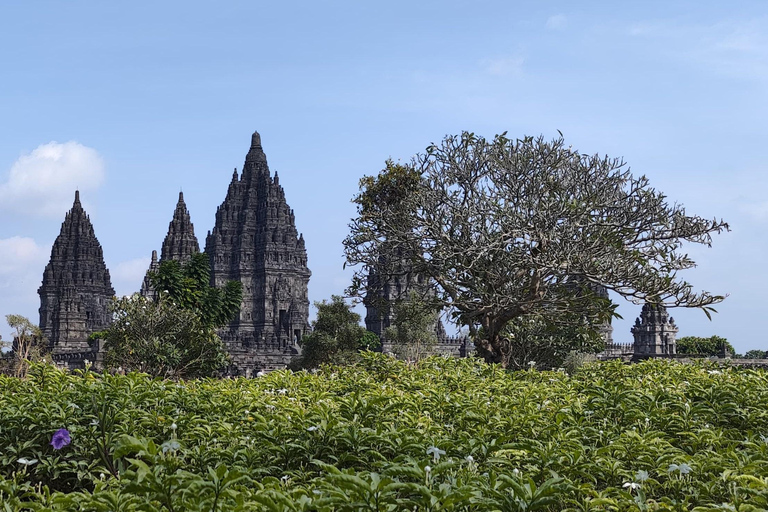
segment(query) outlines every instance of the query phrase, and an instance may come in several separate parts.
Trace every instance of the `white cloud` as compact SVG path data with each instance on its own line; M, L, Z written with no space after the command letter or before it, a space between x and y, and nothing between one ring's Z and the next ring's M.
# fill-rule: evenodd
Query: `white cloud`
M7 239L0 239L0 287L7 283L7 280L17 279L32 269L39 274L38 279L41 279L44 267L50 253L50 247L40 246L31 238L15 236Z
M128 295L139 291L144 277L149 267L150 262L150 258L137 258L130 260L122 261L110 268L110 273L117 296Z
M567 17L563 14L558 14L549 17L546 22L546 27L551 30L562 30L566 28L568 22Z
M50 246L39 245L32 238L15 236L7 239L0 239L0 333L5 341L9 338L10 330L5 323L5 315L12 314L18 314L28 317L33 323L37 323L39 302L37 290L41 283L44 269L50 254Z
M504 57L483 59L480 64L488 74L496 76L501 76L518 75L522 73L522 69L524 62L524 58L520 56L510 56L508 57Z
M74 141L59 143L54 141L39 146L33 151L18 158L11 168L6 182L0 184L0 207L36 215L59 217L71 206L74 189L87 191L97 189L104 182L104 162L96 150L82 145Z

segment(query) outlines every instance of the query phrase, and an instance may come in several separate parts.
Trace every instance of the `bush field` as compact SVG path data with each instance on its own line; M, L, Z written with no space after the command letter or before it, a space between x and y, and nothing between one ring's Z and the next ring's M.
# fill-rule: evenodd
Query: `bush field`
M137 374L113 375L85 371L68 374L48 366L34 366L26 380L0 376L0 510L174 511L259 510L283 511L380 510L458 511L575 510L760 510L768 508L768 372L710 365L684 365L659 359L628 366L617 362L588 364L571 377L562 372L508 371L473 360L428 359L411 366L381 355L367 353L360 364L349 367L327 367L314 373L281 371L257 379L165 381ZM67 428L72 442L57 451L50 444L54 431Z

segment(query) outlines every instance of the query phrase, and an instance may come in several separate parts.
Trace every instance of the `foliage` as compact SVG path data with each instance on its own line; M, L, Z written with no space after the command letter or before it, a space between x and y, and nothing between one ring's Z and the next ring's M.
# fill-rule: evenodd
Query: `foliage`
M359 314L355 313L342 297L333 295L330 301L314 302L317 312L316 318L312 323L312 332L304 336L302 340L302 354L291 362L291 369L316 368L325 363L349 364L358 360L358 354L360 350L369 350L378 348L379 343L374 334L367 331L359 325L361 318Z
M707 361L692 366L658 359L630 366L617 362L587 364L571 377L561 372L507 372L476 360L425 359L411 366L379 354L365 353L357 366L324 367L315 373L278 371L261 378L168 382L138 374L114 375L79 371L69 375L48 366L33 366L28 379L0 378L0 501L6 509L153 511L165 510L304 511L434 511L757 510L768 508L768 382L765 371L715 365ZM60 428L68 429L72 443L56 451L49 442Z
M692 354L710 356L717 356L722 354L725 347L729 354L734 354L735 351L732 345L725 338L715 335L708 338L689 336L682 337L676 340L676 350L678 354Z
M566 357L573 352L584 354L596 354L605 348L605 339L585 318L574 315L564 314L554 322L530 316L519 317L512 320L505 326L502 336L504 358L503 365L511 369L522 369L533 365L539 368L549 369L563 366Z
M466 132L429 147L408 165L389 163L377 177L363 177L360 192L353 200L357 205L357 216L350 225L351 231L344 242L347 264L358 266L350 293L364 295L367 285L366 274L373 268L383 282L404 267L434 284L436 301L455 312L457 321L475 334L482 328L483 335L474 341L487 360L503 362L506 358L503 332L509 322L518 317L555 319L567 312L586 317L592 325L600 325L614 313L609 301L578 293L573 281L600 284L637 304L650 301L668 306L698 307L708 314L723 297L704 292L695 294L690 284L678 278L678 271L694 267L694 262L679 250L684 242L711 244L711 234L729 228L725 222L687 215L683 206L668 203L665 196L651 187L646 177L634 178L621 159L583 155L565 145L562 137L546 142L542 137L513 140L500 134L490 141Z
M104 347L106 352L105 359L108 368L114 369L120 367L128 371L138 371L165 378L189 378L211 376L225 365L228 359L222 343L211 326L204 324L196 311L178 305L163 293L156 302L136 294L132 296L114 300L110 306L113 316L113 323L106 329L93 335L106 341Z
M750 350L745 353L744 357L746 358L753 359L757 359L768 358L768 351L758 350Z
M440 315L435 311L429 308L429 304L419 298L414 291L406 299L395 301L388 306L392 308L392 318L391 325L385 329L384 338L393 346L392 350L397 357L409 361L416 361L429 355L438 341L436 330Z
M242 284L238 281L228 281L223 288L210 287L210 264L208 255L204 253L194 253L188 262L182 264L175 260L166 260L160 263L158 270L149 276L153 287L161 297L166 297L181 307L195 312L200 318L201 324L206 327L217 328L224 326L237 315L242 299Z
M31 362L42 361L44 358L43 335L39 327L31 322L29 319L21 315L6 315L6 320L10 328L13 329L12 337L10 361L10 370L12 374L18 377L22 377L26 375Z

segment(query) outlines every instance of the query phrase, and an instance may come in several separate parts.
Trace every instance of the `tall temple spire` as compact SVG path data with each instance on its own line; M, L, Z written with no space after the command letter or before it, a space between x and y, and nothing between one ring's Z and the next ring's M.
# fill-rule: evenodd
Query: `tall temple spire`
M179 192L179 197L172 220L169 224L169 230L163 242L161 252L160 261L171 260L176 260L183 263L189 260L193 254L200 251L198 241L194 233L194 227L191 221L190 215L183 198L183 192Z
M80 202L79 191L76 191L73 206L66 215L59 234L52 247L50 260L44 271L42 283L38 291L41 300L39 325L50 349L55 353L89 351L88 336L93 332L101 330L111 322L106 306L114 295L109 272L104 262L102 247L96 237L90 220Z
M194 227L191 221L190 215L183 198L183 192L180 191L178 201L166 236L162 245L159 263L157 257L157 251L152 251L151 262L143 281L140 293L144 297L155 299L158 295L152 286L149 274L158 270L160 261L174 260L184 263L190 260L192 255L199 252L199 244L194 232Z
M254 132L241 177L230 184L224 201L217 210L215 226L206 239L205 251L210 258L212 270L212 285L221 286L229 280L239 280L243 286L243 298L239 315L220 334L237 366L253 370L266 367L266 360L283 360L297 349L297 342L309 328L308 317L309 305L307 287L311 273L307 267L307 255L303 241L296 228L293 214L286 201L284 192L278 181L271 178L259 133Z

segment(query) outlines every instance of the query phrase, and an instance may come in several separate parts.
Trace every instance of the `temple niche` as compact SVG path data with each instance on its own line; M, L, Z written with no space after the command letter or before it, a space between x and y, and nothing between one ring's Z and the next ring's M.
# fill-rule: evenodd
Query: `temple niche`
M298 342L309 329L308 318L309 311L308 284L311 273L307 266L307 254L303 237L296 230L294 212L288 205L277 175L271 176L258 132L253 135L241 175L235 169L223 203L217 208L215 226L207 235L205 251L211 262L211 279L214 286L220 287L230 280L240 281L243 286L243 299L239 315L219 332L233 360L232 372L248 374L258 370L284 367L300 350Z
M82 207L77 190L73 206L66 215L59 234L52 247L50 260L45 268L41 287L37 290L41 300L39 325L47 344L47 348L55 355L87 352L91 350L88 340L89 335L108 326L111 321L107 306L114 295L109 272L104 261L102 248L96 237L89 217Z

